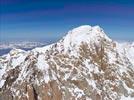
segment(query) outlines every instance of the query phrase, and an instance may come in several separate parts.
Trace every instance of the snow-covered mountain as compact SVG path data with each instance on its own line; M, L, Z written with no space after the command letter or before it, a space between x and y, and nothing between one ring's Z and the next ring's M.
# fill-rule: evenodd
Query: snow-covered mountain
M30 51L25 51L18 49L14 49L8 54L0 57L0 100L133 100L134 98L134 43L130 44L121 44L117 42L112 40L104 33L103 29L98 26L92 27L88 25L83 25L68 32L68 34L56 43L40 48L36 48Z

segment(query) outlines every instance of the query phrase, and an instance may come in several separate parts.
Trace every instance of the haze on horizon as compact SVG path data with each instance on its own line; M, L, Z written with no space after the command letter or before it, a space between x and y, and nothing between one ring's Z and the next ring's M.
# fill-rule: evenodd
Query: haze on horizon
M125 40L129 41L134 40L134 1L130 0L91 0L41 0L35 1L37 0L0 0L0 40L24 39L28 39L32 40L37 39L37 40L41 39L56 38L60 38L64 36L69 30L78 26L87 24L92 26L97 25L101 26L107 34L110 37L117 40Z

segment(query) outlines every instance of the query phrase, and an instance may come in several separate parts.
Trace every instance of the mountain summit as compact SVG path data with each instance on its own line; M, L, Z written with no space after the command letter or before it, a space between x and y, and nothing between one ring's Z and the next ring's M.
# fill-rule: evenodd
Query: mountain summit
M71 45L76 44L77 44L77 45L82 43L80 42L87 42L87 43L91 41L91 42L95 42L96 41L97 42L103 40L101 39L105 39L109 41L111 40L106 36L106 35L103 30L103 29L98 26L96 26L92 27L88 25L84 25L79 27L72 29L74 30L69 31L67 35L65 36L64 41L64 45L67 46L71 46L68 44L73 44Z
M56 43L43 47L34 49L30 51L26 51L18 49L14 49L9 53L0 57L0 100L130 100L134 99L134 55L133 57L134 52L134 48L133 44L123 44L112 40L104 33L103 29L98 26L92 27L88 25L83 25L68 32L68 34Z

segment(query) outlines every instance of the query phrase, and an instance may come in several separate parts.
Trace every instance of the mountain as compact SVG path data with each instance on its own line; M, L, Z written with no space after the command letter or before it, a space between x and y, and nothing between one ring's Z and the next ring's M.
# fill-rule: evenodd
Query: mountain
M67 35L57 42L47 46L39 48L36 48L30 51L26 51L19 49L14 49L9 53L5 55L0 57L0 100L133 100L134 98L134 43L130 44L119 43L110 39L105 33L101 27L97 26L92 27L88 25L84 25L79 27L75 28L67 33Z

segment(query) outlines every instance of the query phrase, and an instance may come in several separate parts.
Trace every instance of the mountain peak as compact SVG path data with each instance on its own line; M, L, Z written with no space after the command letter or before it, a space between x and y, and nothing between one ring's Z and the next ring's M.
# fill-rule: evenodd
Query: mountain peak
M83 25L81 26L80 26L76 28L75 27L72 31L72 33L76 33L76 32L80 33L84 33L85 31L85 33L90 31L99 32L103 32L103 29L99 26L98 25L91 27L93 26L87 25Z
M95 30L100 32L104 30L98 25L91 27Z
M68 32L68 33L64 38L64 46L66 47L70 47L70 44L74 45L78 45L82 43L80 42L86 42L88 43L100 41L102 39L104 39L108 41L111 41L111 39L106 35L101 27L97 25L98 26L83 25L81 26L80 26L76 28L75 28Z

